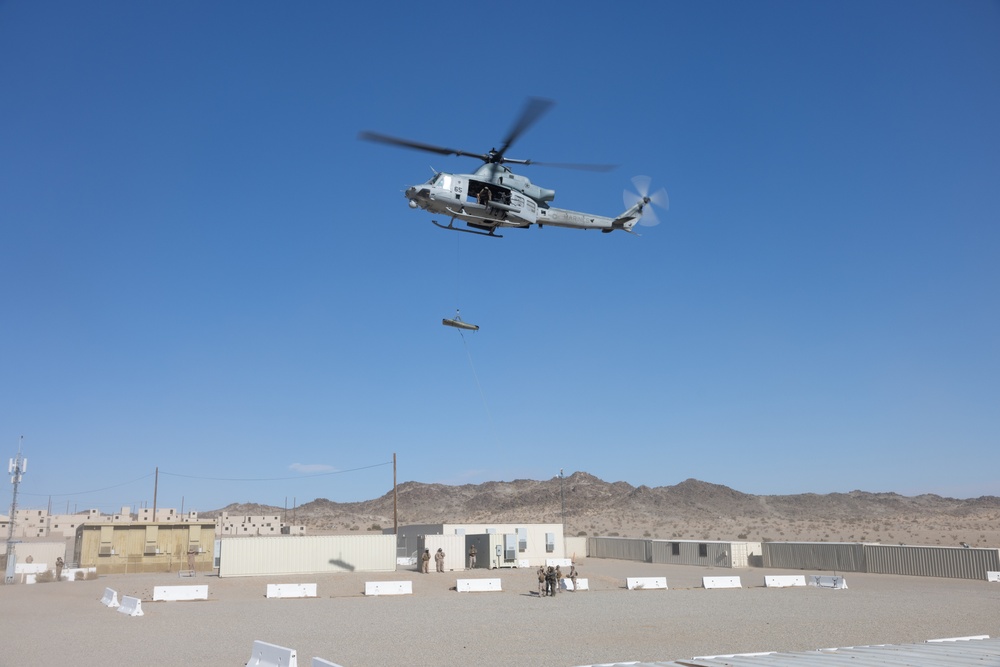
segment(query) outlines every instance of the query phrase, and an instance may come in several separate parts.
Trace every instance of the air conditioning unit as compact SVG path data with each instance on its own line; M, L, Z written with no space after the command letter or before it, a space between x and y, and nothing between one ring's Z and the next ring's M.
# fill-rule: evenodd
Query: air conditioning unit
M99 546L99 555L104 556L109 556L114 554L113 548L110 546Z

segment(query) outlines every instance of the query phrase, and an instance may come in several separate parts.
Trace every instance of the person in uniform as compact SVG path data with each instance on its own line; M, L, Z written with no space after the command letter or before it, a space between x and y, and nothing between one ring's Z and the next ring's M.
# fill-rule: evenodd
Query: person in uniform
M570 590L574 592L577 590L577 581L578 573L575 567L575 565L571 565L571 568L569 572L568 577L572 583L572 587Z
M436 571L440 573L444 573L444 565L445 555L442 548L438 548L438 549L434 557L436 565Z
M469 551L469 568L472 569L476 567L476 562L477 550L475 544L472 544Z
M64 561L61 556L56 558L55 564L56 580L57 582L61 581L62 572L64 565Z
M422 573L429 573L429 565L430 557L429 550L426 548L422 556Z
M540 566L537 571L538 585L538 591L539 597L544 597L546 593L546 581L545 570L544 566Z
M563 578L563 573L562 575L561 569L558 564L555 568L555 588L557 592L560 589Z
M545 574L546 592L548 596L555 596L557 583L555 577L555 570L552 566L548 566Z

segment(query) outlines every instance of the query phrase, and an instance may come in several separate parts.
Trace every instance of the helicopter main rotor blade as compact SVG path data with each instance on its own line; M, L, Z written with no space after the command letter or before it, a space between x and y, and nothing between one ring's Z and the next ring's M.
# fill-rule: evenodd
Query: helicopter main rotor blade
M604 164L570 163L543 162L527 160L522 161L508 160L504 160L507 162L518 162L523 164L534 165L556 168L598 172L607 172L616 169L618 165Z
M484 154L468 152L461 150L444 147L408 140L368 131L364 131L359 134L359 138L369 141L403 147L444 155L451 155L473 157L478 158L484 161L489 161L489 156Z
M499 161L503 161L503 155L516 140L525 131L532 125L546 112L554 105L554 101L544 98L529 98L524 109L496 154ZM527 165L528 162L521 162Z

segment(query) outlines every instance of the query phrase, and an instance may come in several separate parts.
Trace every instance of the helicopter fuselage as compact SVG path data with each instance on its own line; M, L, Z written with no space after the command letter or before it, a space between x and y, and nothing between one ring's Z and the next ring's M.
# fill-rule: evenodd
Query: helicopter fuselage
M463 221L470 227L491 233L497 228L510 227L551 226L581 229L596 229L607 233L617 229L629 232L641 216L643 207L649 201L640 201L619 216L614 218L552 207L538 201L518 190L508 186L512 177L528 181L514 174L501 165L485 165L474 174L454 174L439 172L425 184L409 187L404 194L409 201L409 206ZM505 171L502 183L484 180L483 169L496 167ZM554 191L533 187L540 191L554 195Z

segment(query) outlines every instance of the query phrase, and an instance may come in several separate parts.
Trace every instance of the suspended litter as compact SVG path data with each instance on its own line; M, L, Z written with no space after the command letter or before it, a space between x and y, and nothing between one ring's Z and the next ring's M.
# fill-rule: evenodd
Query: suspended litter
M442 325L448 326L463 330L479 331L479 326L477 325L464 322L461 318L458 310L456 310L456 315L451 319L446 318L442 319Z

